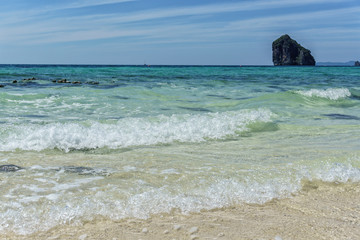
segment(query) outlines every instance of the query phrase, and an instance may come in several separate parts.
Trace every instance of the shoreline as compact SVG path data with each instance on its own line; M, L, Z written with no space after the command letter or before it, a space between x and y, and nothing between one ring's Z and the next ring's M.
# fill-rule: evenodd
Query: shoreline
M81 226L62 226L56 227L46 232L41 232L26 236L12 235L0 236L1 239L109 239L113 240L128 239L219 239L350 239L360 239L360 205L356 199L360 199L360 183L349 183L343 184L318 182L314 182L305 182L301 191L292 197L285 199L275 199L262 205L254 204L246 204L185 215L180 214L175 211L169 214L158 214L146 220L134 219L127 219L115 221L100 219L85 223Z

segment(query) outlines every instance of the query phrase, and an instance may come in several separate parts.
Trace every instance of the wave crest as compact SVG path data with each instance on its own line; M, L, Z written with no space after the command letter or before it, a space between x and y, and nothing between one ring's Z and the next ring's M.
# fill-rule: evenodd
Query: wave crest
M312 89L304 91L300 90L301 91L295 91L295 93L308 97L317 97L324 98L332 100L337 100L349 97L351 96L351 92L346 88L331 88L327 89Z
M153 117L139 118L124 118L113 124L108 123L92 122L86 124L76 123L51 123L43 125L33 124L10 126L5 130L0 130L0 151L13 151L17 149L24 150L33 150L38 151L57 148L67 152L73 149L90 149L107 147L113 149L135 146L147 145L164 144L175 142L201 142L209 140L224 139L228 136L233 136L240 132L246 131L248 124L256 122L267 122L271 121L272 112L265 109L260 109L256 110L249 110L235 111L220 113L210 113L194 115L189 115L191 114L166 116L162 115Z

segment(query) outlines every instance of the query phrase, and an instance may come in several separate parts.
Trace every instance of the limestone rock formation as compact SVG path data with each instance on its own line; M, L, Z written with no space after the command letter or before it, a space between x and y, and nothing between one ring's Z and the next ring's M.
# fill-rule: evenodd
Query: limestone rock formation
M288 65L315 65L315 61L313 56L311 55L311 51L303 47L294 40L290 38L290 36L286 34L275 40L272 44L273 62L275 66Z

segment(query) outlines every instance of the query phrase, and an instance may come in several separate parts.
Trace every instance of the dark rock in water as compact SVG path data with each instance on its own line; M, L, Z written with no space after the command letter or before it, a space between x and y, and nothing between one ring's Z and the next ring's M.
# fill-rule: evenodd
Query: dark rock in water
M17 83L17 80L13 80L12 83Z
M308 65L315 66L315 58L311 55L311 51L303 47L294 40L290 38L287 34L282 36L273 42L272 45L273 62L275 66L288 65Z
M212 97L223 98L221 99L231 100L232 98L224 96L224 95L209 94L207 96Z
M10 164L8 165L0 165L0 172L13 172L23 169L23 168L16 165Z
M360 118L356 116L341 114L325 114L322 116L330 117L328 118L335 119L350 120L360 120Z
M74 166L65 166L58 169L59 171L63 170L68 173L75 173L81 175L90 175L105 176L109 176L110 174L110 173L105 171L101 169L96 169L88 167Z
M53 84L54 83L58 82L56 80L52 80Z
M66 79L60 79L62 80L58 80L57 83L69 83L71 82Z
M95 171L93 170L95 169L88 167L82 167L70 166L66 166L62 168L66 171L64 172L76 173L81 175L85 175L90 174Z
M112 96L112 98L118 99L125 100L129 99L129 97L117 96Z
M36 78L34 77L31 78L23 79L23 81L27 81L36 80Z
M179 108L188 110L192 111L203 112L211 112L211 110L204 108L198 107L200 108L194 107L179 107Z
M359 61L355 61L354 67L355 66L360 66L360 62Z
M4 86L6 85L1 85L0 83L0 88L6 87Z
M81 82L79 81L73 81L72 84L81 84Z
M34 118L46 118L50 116L45 115L31 114L26 114L24 115L19 115L19 117Z
M89 81L91 82L86 82L88 83L86 84L97 85L100 83L95 81Z

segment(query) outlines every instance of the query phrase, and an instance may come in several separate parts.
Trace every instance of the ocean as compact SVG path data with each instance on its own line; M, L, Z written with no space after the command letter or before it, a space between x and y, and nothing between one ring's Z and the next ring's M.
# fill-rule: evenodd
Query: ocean
M80 226L86 222L104 219L115 221L128 218L146 219L155 214L175 212L185 214L245 204L264 204L274 199L290 198L299 193L305 184L316 181L351 184L360 183L360 68L352 67L190 66L104 66L69 65L0 65L0 148L0 166L12 164L22 168L12 172L0 167L0 232L7 234L27 235L69 225Z

